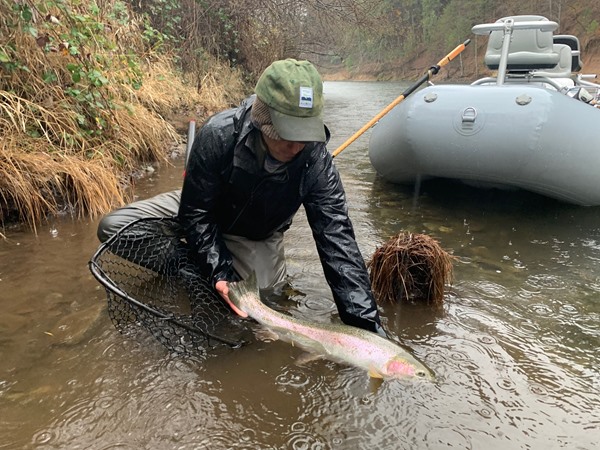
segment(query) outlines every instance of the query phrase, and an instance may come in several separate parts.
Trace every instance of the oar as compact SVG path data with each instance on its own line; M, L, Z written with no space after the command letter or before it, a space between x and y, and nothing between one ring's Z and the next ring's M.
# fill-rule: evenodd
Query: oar
M439 72L440 68L446 65L463 51L470 42L468 38L465 42L459 45L435 65L433 66L420 78L413 85L408 88L397 98L367 123L332 153L333 158L341 152L389 112L420 86L431 78L431 77Z

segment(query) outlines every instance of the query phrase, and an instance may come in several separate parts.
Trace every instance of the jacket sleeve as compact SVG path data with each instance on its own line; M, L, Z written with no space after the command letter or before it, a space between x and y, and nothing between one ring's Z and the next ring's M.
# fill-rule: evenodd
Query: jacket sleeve
M232 257L224 242L216 221L215 211L226 182L224 175L227 165L226 161L227 149L232 145L228 141L232 137L224 136L220 128L211 126L210 120L200 131L194 141L187 166L181 196L181 200L178 216L181 224L185 231L187 241L195 256L197 263L202 274L209 277L214 283L219 280L235 281L237 278L232 266Z
M326 279L331 289L341 320L346 324L373 331L385 336L371 289L370 281L364 261L356 242L353 227L349 218L344 190L339 174L332 162L330 155L326 153L323 157L320 173L314 174L315 180L304 200L304 205L309 223L313 234Z

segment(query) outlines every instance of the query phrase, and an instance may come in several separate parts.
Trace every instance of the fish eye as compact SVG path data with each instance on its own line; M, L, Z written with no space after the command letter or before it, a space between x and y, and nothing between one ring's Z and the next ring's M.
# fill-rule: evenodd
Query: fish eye
M420 378L425 378L426 376L426 375L425 371L421 370L420 370L416 372L415 371L415 375Z

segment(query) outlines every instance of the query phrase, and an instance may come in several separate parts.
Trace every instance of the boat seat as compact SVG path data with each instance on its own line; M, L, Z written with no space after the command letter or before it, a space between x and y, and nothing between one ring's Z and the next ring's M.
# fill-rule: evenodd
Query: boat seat
M580 44L578 39L576 36L568 35L554 35L553 39L555 44L561 44L568 45L571 49L571 54L572 58L571 67L572 72L578 72L582 70L583 64L581 59L580 48Z
M527 72L533 70L552 69L559 63L560 55L554 51L553 32L535 29L526 29L522 30L513 30L511 40L507 62L507 71ZM484 60L487 67L493 71L499 68L504 31L497 30L490 33L487 50ZM531 21L549 21L545 17L532 15L521 15L502 18L495 22L500 23L512 18L514 22Z
M559 62L554 68L545 70L537 70L532 73L537 76L543 76L553 78L570 78L572 74L572 50L570 46L563 44L554 44L553 46L554 52L559 53Z

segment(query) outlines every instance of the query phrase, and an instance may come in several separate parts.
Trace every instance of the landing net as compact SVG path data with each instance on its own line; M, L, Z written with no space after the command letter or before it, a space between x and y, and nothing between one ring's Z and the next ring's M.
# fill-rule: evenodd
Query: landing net
M109 316L116 328L122 333L140 327L148 331L170 351L188 354L223 345L238 347L242 345L245 328L215 292L206 278L198 274L177 221L173 218L143 218L128 224L98 248L89 264L91 272L106 289Z

